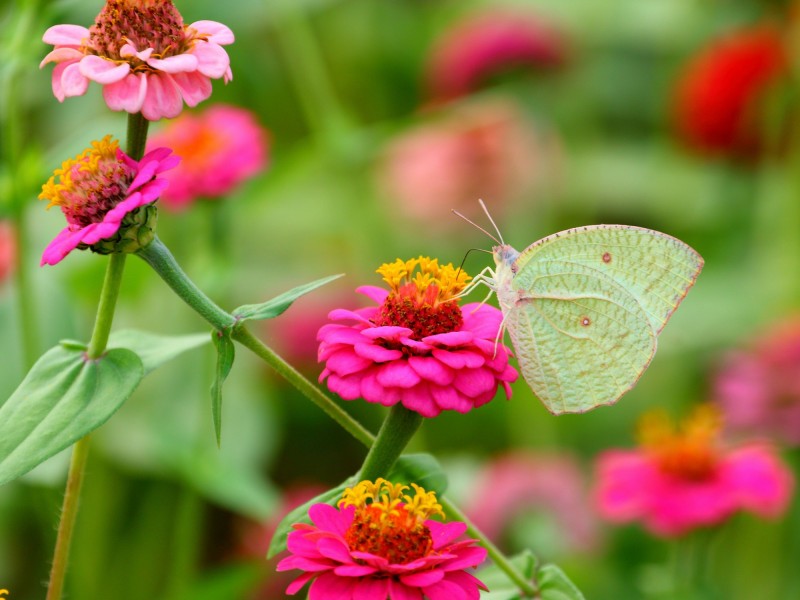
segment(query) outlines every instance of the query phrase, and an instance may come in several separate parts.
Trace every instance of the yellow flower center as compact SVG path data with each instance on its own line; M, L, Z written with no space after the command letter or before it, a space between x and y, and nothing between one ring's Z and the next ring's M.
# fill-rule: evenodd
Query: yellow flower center
M639 442L657 461L662 471L683 479L692 480L701 480L707 478L714 470L718 461L718 440L722 422L719 410L710 405L700 405L676 428L664 410L645 414L639 425Z
M433 492L427 492L417 484L411 484L415 492L414 496L404 493L409 487L401 484L394 484L379 477L374 483L366 480L351 488L347 488L338 504L339 508L356 507L353 522L344 537L351 551L367 552L385 558L392 564L404 564L426 556L432 549L432 540L429 528L424 524L425 520L437 514L443 516L443 512Z
M61 168L55 170L53 176L44 184L39 198L50 201L48 208L59 205L70 224L82 227L101 221L107 212L126 197L128 188L135 175L132 168L117 157L118 142L109 135L100 140L91 142L91 146L75 157L63 162Z
M470 279L467 273L448 264L440 266L437 260L421 256L405 261L398 259L394 262L383 264L376 272L381 275L390 288L390 293L385 301L375 322L379 326L402 326L412 330L414 339L420 339L426 336L458 330L464 321L456 299L457 294L463 290Z

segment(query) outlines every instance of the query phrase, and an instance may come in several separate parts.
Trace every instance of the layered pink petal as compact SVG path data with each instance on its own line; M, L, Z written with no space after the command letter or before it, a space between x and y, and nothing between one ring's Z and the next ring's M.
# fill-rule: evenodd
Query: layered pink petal
M173 74L173 80L178 87L185 102L189 107L193 107L209 97L212 91L212 85L210 79L206 76L198 72L182 72Z
M220 46L214 43L208 42L197 42L191 51L191 55L193 55L197 61L197 70L204 75L216 79L224 76L229 68L230 60L226 51Z
M178 73L193 72L197 70L198 66L198 61L197 57L190 54L181 54L179 55L171 56L164 59L156 59L150 58L146 60L147 64L154 68L164 72L173 74Z
M89 36L89 29L78 25L65 24L61 24L50 27L46 30L42 38L45 43L57 46L62 45L80 47Z
M54 80L54 89L55 87L55 79L58 69L63 65L64 67L60 74L60 82L61 98L58 93L56 96L60 101L65 97L71 97L83 95L88 88L89 81L81 72L79 67L80 63L69 62L58 64L53 74Z
M215 21L205 20L199 20L188 26L204 36L210 41L220 45L227 45L233 43L235 39L232 31L225 25Z
M61 46L63 47L58 47L46 55L44 59L40 63L40 68L41 68L50 62L54 62L59 63L67 61L78 61L85 55L76 48Z
M147 120L154 121L164 118L173 118L180 114L182 107L182 98L178 87L169 74L149 74L147 92L140 112Z
M120 81L126 77L130 71L130 65L126 62L119 64L113 61L107 60L95 55L87 55L79 62L81 74L91 80L104 85L116 83Z
M103 95L107 105L111 110L125 111L129 113L136 113L141 111L147 94L148 84L148 79L144 74L138 73L129 73L125 78L113 84L104 86L103 91Z

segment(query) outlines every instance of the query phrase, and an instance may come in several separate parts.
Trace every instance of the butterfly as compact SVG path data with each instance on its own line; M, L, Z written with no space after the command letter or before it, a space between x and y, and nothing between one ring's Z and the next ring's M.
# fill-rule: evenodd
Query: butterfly
M695 282L704 262L701 256L684 242L661 232L628 225L588 225L553 234L533 243L520 253L508 244L479 228L499 243L493 249L495 269L487 268L469 285L486 284L495 294L503 314L503 328L508 330L522 375L537 396L552 414L580 413L602 405L612 404L633 387L650 363L656 351L658 335ZM482 201L481 203L492 224L497 228Z

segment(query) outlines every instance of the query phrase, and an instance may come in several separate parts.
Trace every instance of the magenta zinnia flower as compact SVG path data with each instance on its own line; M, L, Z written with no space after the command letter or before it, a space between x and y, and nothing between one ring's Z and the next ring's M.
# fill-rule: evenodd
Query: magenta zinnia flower
M217 198L229 193L240 183L261 171L266 164L267 138L265 130L261 127L253 113L245 109L227 105L216 105L199 114L185 113L170 123L159 133L152 137L148 145L152 147L164 146L172 148L182 159L180 166L165 176L170 183L168 191L161 198L162 203L169 208L177 210L186 207L199 198Z
M152 204L168 184L159 174L176 166L180 159L171 155L171 149L160 148L147 153L139 162L135 161L119 149L118 142L109 135L102 140L92 142L92 146L73 159L65 161L44 186L39 198L51 201L49 206L59 206L69 223L44 250L41 264L55 265L75 248L92 250L104 254L115 252L133 252L146 245L153 239L156 216L155 208Z
M187 26L171 0L108 0L90 29L77 25L56 25L46 31L42 40L56 47L44 59L40 66L53 62L57 63L52 76L53 95L61 102L67 97L84 95L91 80L103 85L103 95L110 109L143 114L148 121L174 117L181 113L183 102L192 107L210 96L212 89L210 79L223 78L226 83L232 79L227 52L221 47L234 41L233 33L225 25L212 21L197 21Z
M660 536L678 536L696 528L720 524L737 511L746 510L764 517L778 517L787 509L793 484L792 474L769 446L753 443L735 448L724 448L718 442L720 423L719 413L712 406L701 406L684 424L682 431L675 431L665 414L652 414L642 423L642 450L608 450L599 457L597 465L597 500L601 515L611 520L621 522L642 520L647 529Z
M309 600L354 600L359 599L420 600L424 597L434 600L477 600L485 586L475 577L466 571L484 562L487 552L473 540L454 541L467 531L463 522L442 523L429 519L436 514L443 514L434 494L412 484L416 495L402 494L408 487L379 479L374 483L365 480L345 491L338 509L326 504L314 504L308 512L313 524L295 524L287 543L290 556L282 560L276 568L280 571L299 569L305 572L286 589L287 594L294 595L310 580Z
M509 398L511 394L509 383L517 379L517 372L508 362L509 350L497 340L502 316L498 309L484 304L470 304L460 307L455 296L464 288L469 277L449 264L440 267L435 259L420 258L383 265L377 270L389 285L390 290L369 286L359 287L358 291L381 305L352 311L337 308L328 315L331 320L350 322L346 324L333 323L323 326L319 332L319 360L326 363L319 381L327 380L328 387L346 400L362 399L387 406L398 403L426 417L434 417L444 409L465 413L492 400L501 384Z

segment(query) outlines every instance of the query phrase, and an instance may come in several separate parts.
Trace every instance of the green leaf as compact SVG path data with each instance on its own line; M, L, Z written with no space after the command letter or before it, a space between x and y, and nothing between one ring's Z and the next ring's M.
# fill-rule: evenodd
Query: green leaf
M286 549L287 538L292 529L292 525L296 523L301 523L312 524L308 514L308 510L313 504L322 503L333 505L340 499L342 494L347 487L352 487L356 482L354 475L338 486L319 495L293 510L283 518L276 529L269 546L267 557L269 559Z
M254 319L258 320L277 317L290 307L295 300L311 291L343 276L343 274L338 274L298 286L272 299L260 304L243 305L235 309L232 314L240 321L244 321Z
M209 339L207 333L168 336L132 329L114 331L110 336L107 348L126 348L136 353L143 363L145 374L148 374L158 367L186 351L199 347L207 343Z
M522 596L517 585L509 579L507 574L494 564L479 571L476 575L490 590L481 594L481 600L522 600ZM508 559L524 577L530 581L534 582L534 574L538 560L530 551L528 550Z
M560 568L553 564L546 564L538 571L537 576L541 597L542 600L585 600L584 596L576 586L569 579Z
M395 483L415 483L428 491L434 491L438 494L443 494L447 489L448 481L443 469L433 455L421 453L404 455L398 459L386 479Z
M219 445L221 441L222 409L222 385L229 374L233 364L235 356L235 348L229 332L215 331L211 335L217 354L217 361L213 380L211 388L212 404L212 415L217 443Z
M133 351L120 348L108 350L100 359L88 360L82 350L59 345L46 352L36 363L16 390L0 409L0 484L17 478L102 425L127 400L144 376L143 363Z

